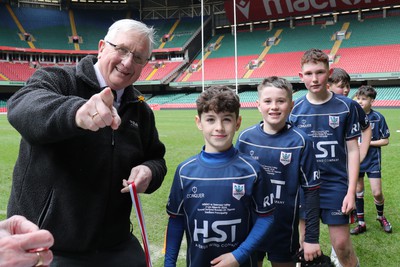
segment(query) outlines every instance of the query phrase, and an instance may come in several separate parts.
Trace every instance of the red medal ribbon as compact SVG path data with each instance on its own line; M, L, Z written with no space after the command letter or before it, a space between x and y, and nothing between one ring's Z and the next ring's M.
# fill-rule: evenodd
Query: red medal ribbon
M140 228L143 243L146 259L147 267L152 267L152 262L151 262L149 246L145 223L140 200L139 196L137 193L136 187L134 183L129 184L129 188L133 204L134 204L136 214Z

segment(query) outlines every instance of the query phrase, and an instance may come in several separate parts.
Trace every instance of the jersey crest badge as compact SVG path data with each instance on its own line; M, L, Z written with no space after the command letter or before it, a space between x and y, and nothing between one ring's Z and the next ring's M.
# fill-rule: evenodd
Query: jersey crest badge
M283 151L281 151L280 158L280 162L284 165L286 165L290 163L291 161L291 159L292 153L288 153Z
M329 126L332 128L337 128L339 125L340 119L339 121L339 116L329 116Z
M238 200L240 200L245 194L245 185L243 184L239 184L233 183L232 186L232 196Z

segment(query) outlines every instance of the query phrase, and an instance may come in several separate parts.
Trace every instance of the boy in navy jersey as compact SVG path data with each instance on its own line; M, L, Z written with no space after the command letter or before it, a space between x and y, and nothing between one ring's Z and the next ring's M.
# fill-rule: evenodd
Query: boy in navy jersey
M349 75L344 69L340 68L333 68L330 76L328 80L328 86L329 90L337 94L348 96L350 91L350 81L351 79ZM359 145L360 153L360 162L362 162L368 152L370 141L372 136L372 132L368 118L364 111L359 104L356 104L357 109L360 120L361 134L362 135L361 142Z
M389 139L390 133L384 117L382 114L372 109L372 105L376 97L377 93L373 87L364 85L359 88L356 94L357 100L367 115L372 126L372 137L367 155L360 165L360 172L357 187L356 207L357 209L358 224L355 228L351 230L350 234L358 234L366 231L366 225L364 219L364 175L367 174L370 184L377 212L377 219L380 223L384 231L388 233L392 233L392 227L391 225L383 214L384 210L384 197L382 192L381 171L381 147L389 144Z
M290 121L305 132L312 138L317 161L321 176L320 198L321 218L322 222L328 226L331 243L338 256L339 262L338 266L351 267L360 266L351 242L349 230L350 214L355 208L355 199L356 187L359 169L359 157L358 138L361 134L358 116L354 101L346 97L335 94L327 89L327 84L330 73L328 56L322 51L318 49L311 49L305 52L301 60L301 71L298 75L308 90L307 95L297 100L289 117Z
M345 70L341 68L332 68L330 76L328 80L328 89L336 94L344 95L344 96L348 97L350 90L350 83L351 79L349 74ZM361 131L361 142L359 143L360 159L360 163L365 158L368 152L370 141L372 136L372 132L368 117L365 113L361 106L357 102L356 107L358 112ZM335 262L338 260L335 252L332 247L331 259ZM355 209L353 212L356 213Z
M246 155L240 153L232 144L235 133L240 128L241 120L239 113L240 104L239 98L232 90L226 87L211 87L200 95L196 102L198 114L195 119L198 129L202 131L205 142L203 149L200 153L182 162L177 168L166 209L170 216L167 229L165 267L175 266L184 231L187 239L187 266L196 267L214 266L218 267L227 266L256 266L257 261L253 254L256 248L265 237L273 221L272 213L274 209L272 186L264 171L257 161ZM257 213L258 217L253 225L251 215Z
M267 172L270 179L275 188L275 203L276 209L274 213L275 220L262 248L260 249L258 266L260 267L266 251L273 267L293 267L297 264L292 260L299 249L298 215L299 211L299 190L301 186L304 190L307 209L307 230L304 245L304 260L311 260L315 257L321 255L319 243L319 174L311 139L301 130L286 122L292 107L292 85L285 79L273 76L265 79L258 87L258 93L257 106L263 118L261 122L242 131L235 146L241 151L249 155L258 161Z

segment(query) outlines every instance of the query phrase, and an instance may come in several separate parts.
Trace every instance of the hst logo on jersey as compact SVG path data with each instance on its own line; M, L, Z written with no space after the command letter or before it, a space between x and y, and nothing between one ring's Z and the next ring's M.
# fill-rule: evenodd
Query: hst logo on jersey
M280 158L280 162L284 165L288 165L291 161L292 153L288 153L283 151L281 151Z
M239 184L233 183L232 186L232 196L238 200L240 200L245 194L245 185L243 184Z
M340 121L339 116L329 116L329 126L332 128L337 128L339 125Z
M336 156L336 147L338 144L338 142L336 141L321 141L316 144L316 148L318 152L316 152L316 157L317 159L324 158L335 158Z
M203 219L203 225L202 229L198 224L198 222L195 218L194 223L193 241L198 242L200 239L200 235L204 236L203 237L201 242L205 244L211 242L235 242L237 229L236 225L241 224L241 219L223 220L215 221L211 223L211 229L209 229L209 221ZM227 239L229 235L230 240Z

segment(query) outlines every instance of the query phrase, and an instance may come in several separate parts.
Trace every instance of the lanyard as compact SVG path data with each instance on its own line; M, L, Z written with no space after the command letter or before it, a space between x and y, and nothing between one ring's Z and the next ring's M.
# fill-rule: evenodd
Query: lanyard
M152 267L152 262L151 262L149 246L145 223L140 200L139 196L137 193L136 187L134 183L131 183L129 186L130 194L135 208L136 216L137 217L140 228L143 243L146 259L146 261L147 267Z

